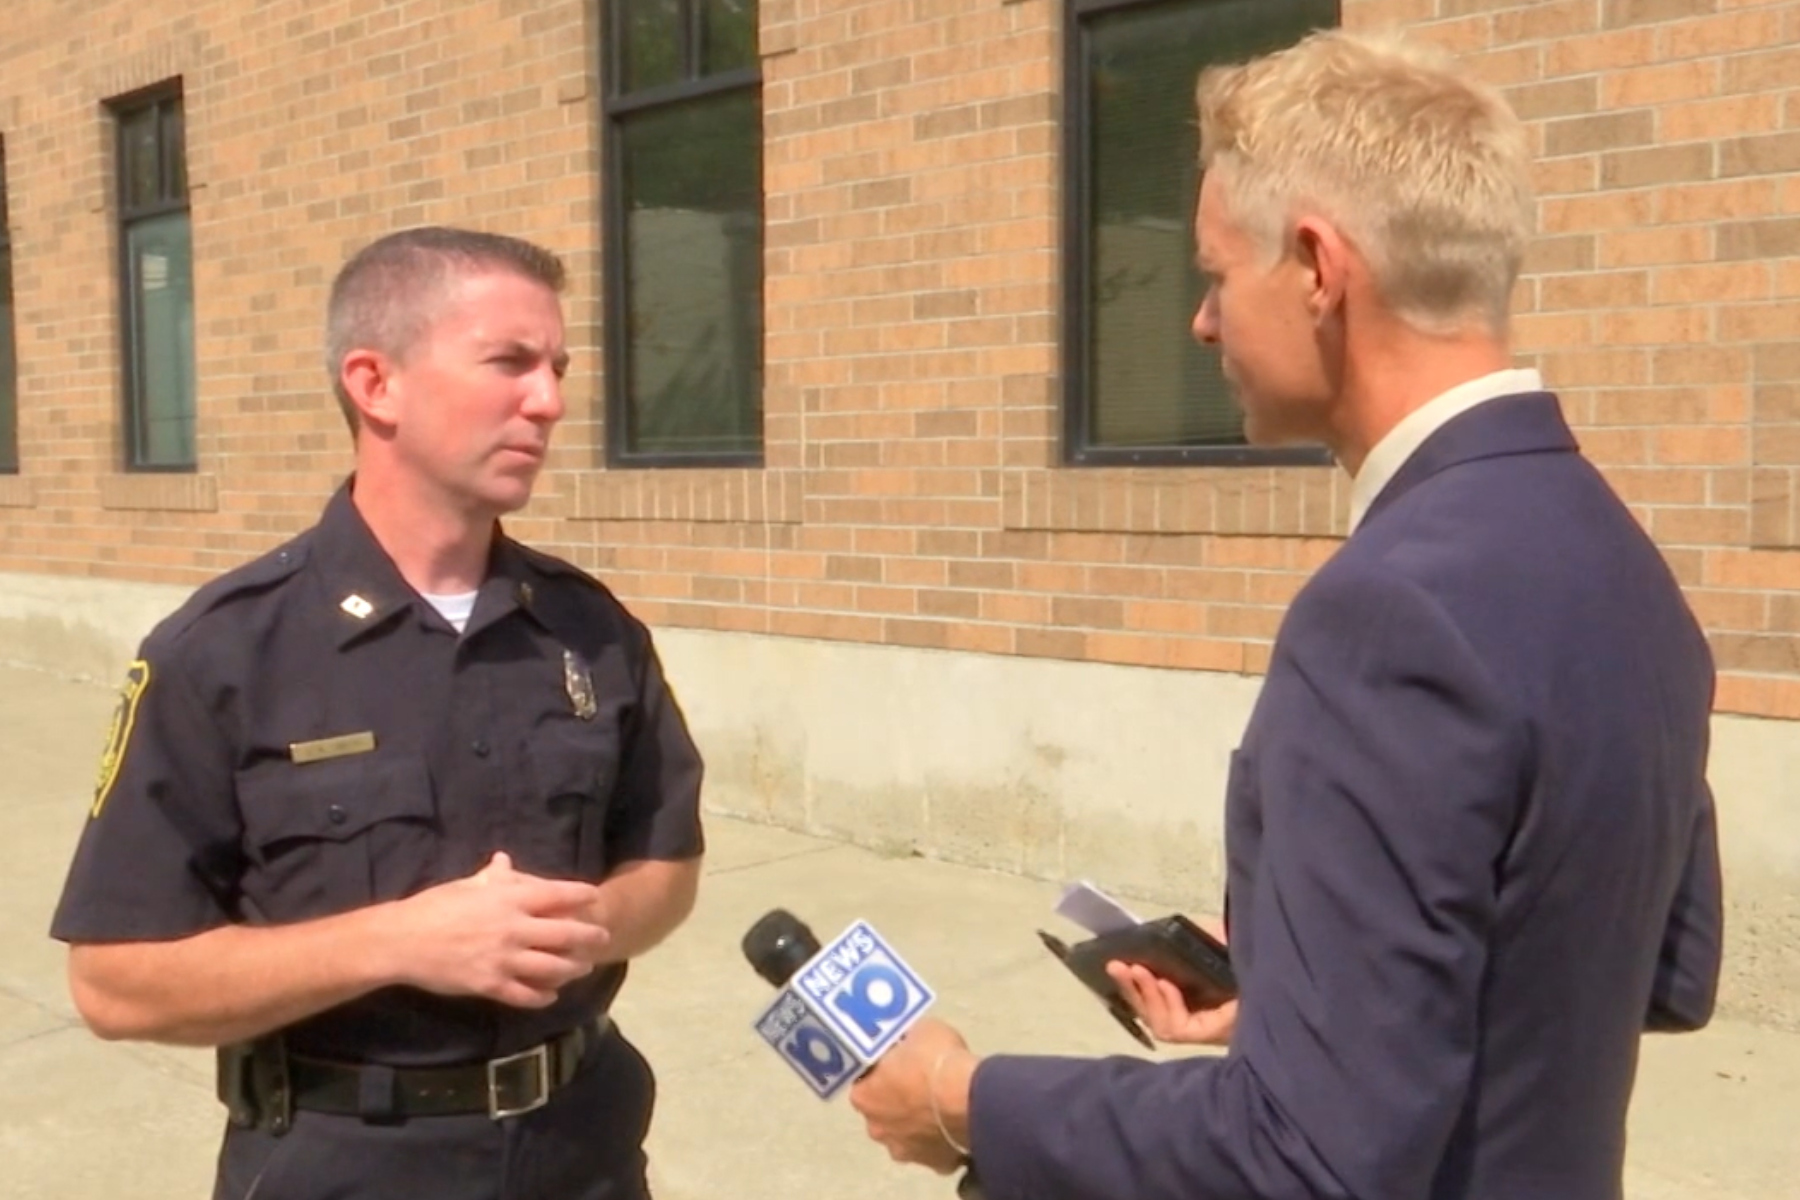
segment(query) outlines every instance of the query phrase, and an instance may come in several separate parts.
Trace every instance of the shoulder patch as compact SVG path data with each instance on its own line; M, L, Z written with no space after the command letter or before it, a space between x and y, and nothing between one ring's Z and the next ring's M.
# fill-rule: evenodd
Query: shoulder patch
M151 669L148 660L138 659L131 663L108 730L100 761L98 779L89 818L99 817L117 777L132 730L139 702L151 681Z

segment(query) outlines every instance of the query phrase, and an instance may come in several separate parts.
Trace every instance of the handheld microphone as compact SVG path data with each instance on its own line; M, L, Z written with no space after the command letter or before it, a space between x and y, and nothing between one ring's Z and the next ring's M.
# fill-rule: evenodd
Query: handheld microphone
M809 927L785 909L773 909L756 922L744 936L740 947L757 974L778 989L776 998L754 1022L758 1035L824 1100L874 1068L882 1055L921 1017L936 997L923 982L866 922L857 921L824 947ZM978 1179L970 1168L957 1185L960 1200L982 1200Z

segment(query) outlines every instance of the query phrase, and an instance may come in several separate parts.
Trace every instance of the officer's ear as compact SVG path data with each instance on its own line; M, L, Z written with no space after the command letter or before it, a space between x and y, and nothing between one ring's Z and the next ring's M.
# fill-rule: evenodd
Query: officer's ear
M395 424L398 410L396 387L398 382L393 361L379 351L373 349L357 348L345 354L340 370L344 391L356 409L362 426L377 428L390 428Z

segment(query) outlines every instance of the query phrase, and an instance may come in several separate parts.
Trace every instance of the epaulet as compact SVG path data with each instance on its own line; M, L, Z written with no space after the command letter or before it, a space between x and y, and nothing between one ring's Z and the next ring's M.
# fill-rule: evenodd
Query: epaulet
M540 573L577 580L594 589L610 596L611 592L598 578L572 563L515 540L512 544L525 562Z
M156 632L163 637L177 637L203 617L235 599L268 591L294 576L307 560L311 538L310 530L260 556L211 580L192 593L185 603L162 622Z

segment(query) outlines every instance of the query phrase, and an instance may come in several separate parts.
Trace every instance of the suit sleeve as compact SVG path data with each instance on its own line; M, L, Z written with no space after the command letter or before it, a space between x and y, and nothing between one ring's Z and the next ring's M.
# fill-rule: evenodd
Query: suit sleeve
M1715 806L1709 788L1702 782L1702 798L1686 862L1666 923L1645 1029L1655 1032L1682 1032L1702 1029L1712 1017L1721 967L1723 928L1723 901Z
M680 860L698 857L705 850L699 803L704 765L677 700L670 688L648 631L638 628L642 641L638 702L626 734L619 779L607 826L608 860L614 863L636 860Z
M1238 752L1232 787L1250 789L1264 828L1253 893L1234 902L1234 942L1247 921L1255 953L1243 976L1239 1023L1229 1055L1162 1064L995 1057L978 1067L971 1102L972 1152L991 1200L1231 1200L1422 1199L1464 1108L1473 1075L1478 996L1496 902L1493 867L1510 831L1525 755L1524 727L1446 614L1413 586L1386 577L1338 572L1316 578L1290 610L1259 702L1254 741Z
M217 718L193 682L179 642L152 635L133 664L109 732L97 787L52 923L51 936L69 942L171 940L200 933L233 920L237 881L241 874L241 824L235 798L232 750Z

